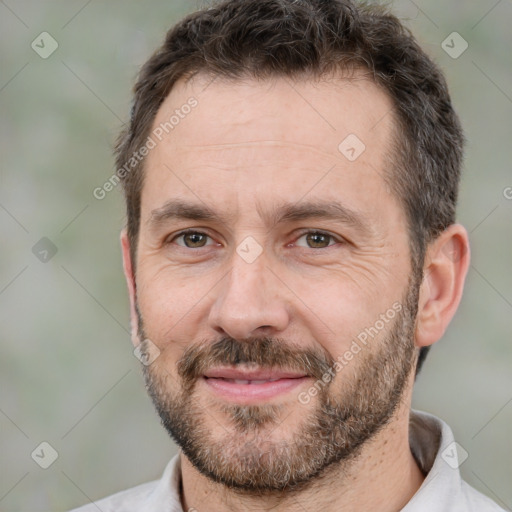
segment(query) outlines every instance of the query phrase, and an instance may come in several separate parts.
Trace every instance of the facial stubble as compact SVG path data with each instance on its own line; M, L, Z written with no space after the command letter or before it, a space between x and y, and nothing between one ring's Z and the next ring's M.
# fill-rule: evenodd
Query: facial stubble
M164 427L197 470L214 481L246 495L268 495L285 491L298 492L336 464L342 469L347 468L366 444L390 422L399 406L417 355L413 340L419 285L417 281L409 284L402 305L387 333L373 347L367 346L354 356L350 380L345 379L344 367L329 384L315 387L319 392L306 406L294 397L294 401L276 404L244 405L209 400L201 403L196 384L207 369L216 366L256 365L265 368L275 368L305 372L319 383L336 362L327 352L317 348L304 349L275 338L256 338L242 341L226 338L213 342L202 342L188 346L177 365L178 376L154 363L143 368L147 388ZM287 424L290 407L300 408L300 423ZM146 339L142 318L139 313L139 334ZM222 425L213 417L220 412L227 421ZM341 380L340 390L334 393L334 384ZM214 436L213 430L221 431L223 436ZM287 435L274 439L286 429ZM289 429L295 430L290 437Z

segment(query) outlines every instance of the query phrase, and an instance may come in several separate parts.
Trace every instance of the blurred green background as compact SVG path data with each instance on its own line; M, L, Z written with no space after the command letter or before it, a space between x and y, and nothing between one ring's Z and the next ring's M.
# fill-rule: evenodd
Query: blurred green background
M121 267L118 235L125 218L120 190L110 192L103 201L93 198L92 189L102 185L114 170L111 147L119 128L128 117L131 89L136 72L176 20L202 3L188 0L142 2L82 0L22 1L0 1L1 73L0 77L1 129L0 220L1 224L0 297L1 341L0 370L0 511L62 511L157 477L175 450L146 396L140 371L130 343L127 295ZM457 439L470 455L461 468L466 480L510 511L512 507L512 321L512 171L512 120L511 1L400 0L390 3L446 73L468 140L465 174L461 186L459 220L470 230L472 263L462 304L445 337L431 352L415 389L414 407L442 416L453 428ZM48 469L42 470L30 455L43 440L50 443L60 455ZM441 43L455 30L470 44L462 55L454 59L443 50ZM47 59L39 56L30 44L47 31L59 46ZM53 42L47 36L40 52L49 51Z

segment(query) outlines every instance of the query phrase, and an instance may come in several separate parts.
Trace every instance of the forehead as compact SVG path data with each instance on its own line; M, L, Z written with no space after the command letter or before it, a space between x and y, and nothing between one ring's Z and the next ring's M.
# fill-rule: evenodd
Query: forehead
M171 126L167 126L169 132L161 135L176 135L183 138L192 136L197 143L222 144L246 142L252 127L258 140L270 140L306 143L330 153L336 148L345 134L356 133L370 146L389 130L389 123L380 123L386 118L391 122L393 115L392 103L386 92L363 74L355 74L345 78L335 77L296 80L286 77L277 77L264 80L257 80L248 78L232 79L217 77L212 78L200 74L187 81L179 80L161 105L153 124L153 131L171 121ZM186 105L196 100L198 105L191 109ZM233 134L232 127L245 128Z
M162 104L153 123L151 136L155 143L146 160L146 173L142 195L142 208L159 206L172 194L192 196L200 194L213 202L226 191L236 191L248 198L259 194L258 203L274 194L280 197L289 195L291 200L298 200L306 191L304 187L322 181L314 190L328 190L336 196L337 189L357 200L357 195L376 193L385 186L384 176L387 165L387 158L393 134L393 112L391 100L383 90L363 76L317 80L294 80L282 77L261 81L251 79L229 80L198 75L189 81L179 81Z

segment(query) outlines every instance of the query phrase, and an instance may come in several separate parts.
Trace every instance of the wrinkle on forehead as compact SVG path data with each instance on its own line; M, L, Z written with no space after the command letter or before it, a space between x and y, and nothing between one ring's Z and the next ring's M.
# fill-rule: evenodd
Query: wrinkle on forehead
M229 151L234 154L238 151L248 150L250 155L252 153L259 158L251 161L251 166L266 165L264 150L268 148L271 151L277 149L284 149L283 153L281 157L274 152L268 153L268 159L275 163L279 162L282 159L289 164L289 159L286 155L291 151L307 153L309 155L316 155L323 160L316 162L316 171L325 172L325 166L335 163L347 164L347 160L338 150L337 146L333 145L332 150L322 149L315 145L303 143L279 140L250 140L238 142L228 142L220 144L183 144L178 148L172 150L173 159L177 159L191 155L196 159L199 154L208 155L210 164L216 155L226 155ZM224 170L231 170L224 166ZM205 165L210 168L213 165ZM227 164L224 160L223 164Z
M252 140L236 142L228 142L220 144L201 144L197 145L191 144L182 144L180 148L189 148L195 151L200 151L236 149L259 147L284 147L292 149L297 149L311 151L319 154L323 154L329 156L333 156L333 154L319 149L317 145L308 144L281 140L263 140ZM179 150L175 153L179 155Z

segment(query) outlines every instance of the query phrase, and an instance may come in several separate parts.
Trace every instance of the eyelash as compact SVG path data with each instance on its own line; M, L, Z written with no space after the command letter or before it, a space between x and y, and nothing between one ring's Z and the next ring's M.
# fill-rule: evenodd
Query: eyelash
M309 230L302 232L295 240L294 244L299 240L305 236L310 235L319 235L329 237L330 241L334 241L336 243L320 249L326 249L337 243L344 243L344 240L338 238L331 234L327 232L316 230ZM176 240L189 234L197 234L206 236L211 239L210 235L201 231L196 230L192 229L188 229L177 234L165 244L169 244L172 243ZM186 247L184 244L179 246L191 250L195 248ZM203 246L196 249L202 249L207 246ZM308 247L303 247L301 248L305 249ZM308 249L316 249L311 247ZM288 246L292 244L287 244Z

